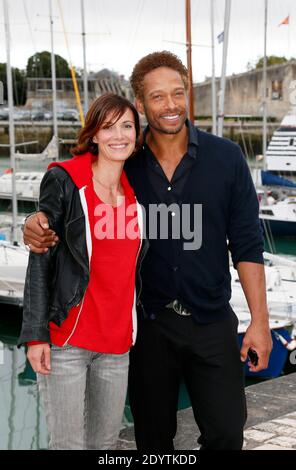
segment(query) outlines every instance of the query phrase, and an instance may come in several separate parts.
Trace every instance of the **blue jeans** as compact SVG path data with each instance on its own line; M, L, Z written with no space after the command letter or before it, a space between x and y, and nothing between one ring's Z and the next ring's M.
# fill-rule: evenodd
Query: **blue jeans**
M126 397L129 360L129 353L121 354L110 354L96 353L80 348L67 345L62 347L52 346L51 353L51 373L47 376L38 373L37 377L39 389L45 410L47 425L50 437L49 449L83 449L106 450L115 448L121 425Z

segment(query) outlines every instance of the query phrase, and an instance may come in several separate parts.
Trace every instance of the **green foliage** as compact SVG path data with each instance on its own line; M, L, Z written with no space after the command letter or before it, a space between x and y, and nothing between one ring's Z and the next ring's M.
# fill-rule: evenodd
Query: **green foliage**
M267 57L267 64L268 66L272 65L285 63L289 61L290 60L295 60L294 58L288 59L286 57L282 56L276 56L272 55ZM263 63L264 59L262 56L257 62L255 66L256 70L257 69L263 68Z
M14 105L19 106L25 104L26 100L26 72L17 68L12 68L13 93ZM0 81L2 81L4 86L4 100L7 101L7 84L6 67L6 63L0 63Z
M51 53L47 51L43 51L35 54L28 59L26 71L28 77L38 78L36 77L44 78L51 78ZM68 63L64 58L60 56L55 54L56 76L58 78L70 78L70 71Z

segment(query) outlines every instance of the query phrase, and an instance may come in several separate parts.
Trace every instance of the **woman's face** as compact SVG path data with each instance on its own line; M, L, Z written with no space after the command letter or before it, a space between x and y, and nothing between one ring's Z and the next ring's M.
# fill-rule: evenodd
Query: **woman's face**
M136 132L134 116L131 110L128 108L120 118L115 123L114 121L112 113L108 114L106 120L103 124L102 128L97 132L93 138L93 141L98 144L99 152L99 156L114 161L125 161L131 155L135 148L136 140Z

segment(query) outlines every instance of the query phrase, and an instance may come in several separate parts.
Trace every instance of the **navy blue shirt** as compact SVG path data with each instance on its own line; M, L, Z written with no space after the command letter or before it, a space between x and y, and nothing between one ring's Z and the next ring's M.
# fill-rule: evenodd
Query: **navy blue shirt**
M145 312L152 318L160 313L163 308L173 300L178 299L184 307L191 311L197 321L203 323L216 321L230 312L229 302L231 295L231 279L229 271L229 250L235 267L239 261L248 261L263 264L263 237L258 213L259 209L258 200L247 163L239 147L232 142L201 131L187 121L188 131L188 149L176 169L170 182L146 142L138 153L126 163L125 169L139 201L146 211L146 233L150 243L150 247L142 265L141 273L142 281L141 303ZM156 235L151 236L151 227L155 221L148 210L152 207L159 207L162 203L171 209L158 216L168 218L168 235L162 240L159 225ZM190 229L195 230L201 238L201 244L191 244L193 249L188 249L188 242L194 242L196 236L189 237L182 230L182 222L190 214ZM173 228L179 227L180 237L175 238ZM195 212L197 206L201 209L201 213Z

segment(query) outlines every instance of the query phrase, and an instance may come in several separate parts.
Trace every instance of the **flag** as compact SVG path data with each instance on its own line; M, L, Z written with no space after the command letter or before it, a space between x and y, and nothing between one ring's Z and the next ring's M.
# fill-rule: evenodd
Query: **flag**
M285 25L289 25L289 15L278 25L278 26Z
M218 43L222 43L224 40L224 31L223 31L217 36L218 42Z

